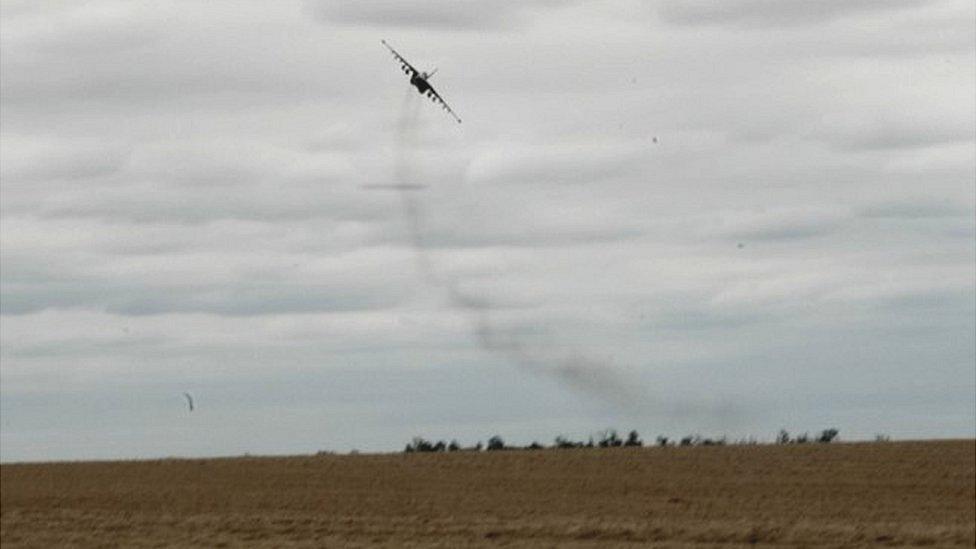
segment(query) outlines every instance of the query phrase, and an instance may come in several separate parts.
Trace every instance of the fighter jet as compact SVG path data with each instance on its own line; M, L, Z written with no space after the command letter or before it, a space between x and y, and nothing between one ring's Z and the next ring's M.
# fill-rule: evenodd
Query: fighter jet
M430 73L418 71L384 40L380 41L386 46L400 64L404 73L410 76L410 84L417 88L418 92L425 95L430 98L436 103L440 104L459 124L461 120L434 89L429 83L429 79L436 73L437 69L433 69Z

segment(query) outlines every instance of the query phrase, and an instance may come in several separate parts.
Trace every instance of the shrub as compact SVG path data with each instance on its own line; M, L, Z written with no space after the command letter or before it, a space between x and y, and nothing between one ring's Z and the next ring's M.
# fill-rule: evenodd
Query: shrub
M817 442L824 443L830 443L838 436L839 432L836 428L833 428L823 430L817 439Z
M487 445L487 450L491 451L502 450L506 449L503 439L498 434L489 438Z
M583 443L579 442L572 441L562 436L556 436L554 443L554 447L558 449L568 449L579 448L583 446Z
M628 439L624 442L624 446L631 447L638 447L643 446L643 443L639 436L638 432L636 430L632 430L628 435Z
M618 447L622 445L623 441L619 437L616 431L612 429L607 429L609 430L604 431L602 435L598 444L601 448L614 447Z
M407 453L416 452L435 452L444 451L446 445L443 441L439 441L435 444L421 437L414 437L411 442L407 444L404 451Z

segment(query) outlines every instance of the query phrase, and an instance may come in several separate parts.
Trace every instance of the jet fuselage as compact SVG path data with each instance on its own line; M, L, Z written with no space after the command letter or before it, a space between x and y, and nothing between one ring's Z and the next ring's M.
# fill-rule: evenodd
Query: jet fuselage
M431 87L428 83L426 78L419 74L415 74L410 78L410 83L417 88L418 92L422 94L426 93Z

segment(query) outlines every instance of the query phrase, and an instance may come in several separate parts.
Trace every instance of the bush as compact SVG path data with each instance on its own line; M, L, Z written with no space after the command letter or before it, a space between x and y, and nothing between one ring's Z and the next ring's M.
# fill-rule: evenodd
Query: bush
M607 429L609 430L604 431L602 435L598 444L601 448L614 447L619 447L624 443L619 437L616 431L612 429Z
M406 452L428 452L433 451L433 444L426 440L421 437L414 437L410 443L408 443L405 449Z
M502 450L506 449L503 439L498 434L489 438L487 445L487 450L490 451Z
M643 443L639 436L638 432L636 430L632 430L628 435L628 439L624 442L624 446L631 447L638 447L643 446Z
M441 452L445 450L447 446L444 441L438 441L437 443L433 443L421 437L414 437L411 442L407 444L404 451L407 453L418 452Z
M583 447L583 442L578 442L572 441L562 436L556 436L554 443L554 447L558 449L570 449L579 448Z
M817 442L824 443L829 443L836 439L839 433L837 429L833 428L822 430L821 435L817 438Z

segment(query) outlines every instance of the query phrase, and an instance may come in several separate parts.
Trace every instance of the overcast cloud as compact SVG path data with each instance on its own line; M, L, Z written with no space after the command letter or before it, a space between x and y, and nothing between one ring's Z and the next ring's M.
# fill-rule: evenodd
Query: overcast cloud
M691 434L772 437L777 430L840 429L842 437L973 437L976 430L976 8L970 0L646 2L189 2L0 0L0 375L0 460L24 460L398 449L414 435L474 442L497 433L518 444L562 434L581 438L604 427L637 428L644 436ZM432 82L465 122L461 125L413 92L380 40L385 38L419 69L439 68ZM188 415L182 392L192 392L198 408ZM402 123L416 109L407 140Z

